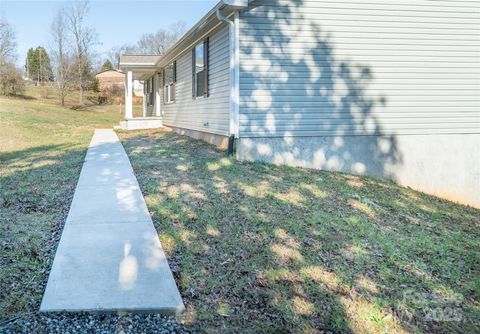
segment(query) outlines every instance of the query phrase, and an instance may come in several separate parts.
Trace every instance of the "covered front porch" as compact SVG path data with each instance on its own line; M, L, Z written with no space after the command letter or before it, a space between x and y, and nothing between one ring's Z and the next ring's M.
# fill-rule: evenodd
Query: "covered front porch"
M156 55L122 55L120 58L119 68L125 73L125 101L124 120L120 122L116 128L126 130L158 128L162 127L161 102L160 77L159 70L156 65L161 56ZM133 108L133 83L135 79L143 83L143 96L142 117L134 117Z

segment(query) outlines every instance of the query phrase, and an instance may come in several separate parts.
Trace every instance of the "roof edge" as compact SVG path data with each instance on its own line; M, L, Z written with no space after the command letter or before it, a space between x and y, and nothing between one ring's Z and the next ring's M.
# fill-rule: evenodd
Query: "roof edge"
M130 67L155 67L157 62L161 56L159 55L135 55L129 54L131 55L121 55L119 59L119 67L120 69Z
M172 54L178 53L180 48L180 52L189 45L186 42L196 34L202 31L202 28L208 24L212 19L217 20L221 23L218 19L216 14L217 10L221 10L224 17L229 17L237 10L247 8L250 2L254 0L221 0L206 14L189 30L171 47L168 49L156 63L157 67L163 63L170 58Z
M187 39L191 37L196 33L201 30L202 27L214 17L216 18L216 13L217 9L221 9L225 6L222 0L221 0L206 14L189 30L171 47L168 49L156 63L157 66L164 59L166 59L179 48L182 44L186 42Z
M124 74L124 72L122 70L113 68L111 69L109 69L103 70L99 72L95 73L95 75L97 75L105 72L112 71L116 71L116 72Z
M255 0L221 0L209 11L190 29L172 46L162 55L124 55L120 56L119 67L136 67L134 66L143 67L161 67L165 65L173 55L181 53L185 49L194 41L198 40L202 35L197 38L193 38L196 34L205 33L202 29L214 20L218 20L218 25L221 24L216 15L217 10L221 11L223 16L230 17L237 10L247 8L250 3ZM139 57L146 56L159 57L152 63L144 62L130 62L126 61L122 64L122 57L131 57L138 56ZM215 24L214 28L218 26Z

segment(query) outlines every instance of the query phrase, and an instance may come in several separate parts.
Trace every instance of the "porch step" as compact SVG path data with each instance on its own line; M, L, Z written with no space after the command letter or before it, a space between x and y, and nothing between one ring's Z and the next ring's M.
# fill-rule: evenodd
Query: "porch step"
M115 126L114 129L125 130L131 130L150 129L159 128L163 127L162 118L160 117L140 117L136 118L120 121L118 126Z

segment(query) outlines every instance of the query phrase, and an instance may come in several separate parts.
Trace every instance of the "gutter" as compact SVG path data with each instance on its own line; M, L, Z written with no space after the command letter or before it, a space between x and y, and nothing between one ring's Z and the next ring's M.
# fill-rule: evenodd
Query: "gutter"
M128 66L135 66L139 67L146 66L155 66L155 63L121 63L121 66L125 67Z
M233 139L239 137L239 67L239 9L246 8L248 5L248 1L228 0L223 0L224 4L229 7L233 7L234 10L233 21L223 16L219 6L216 10L216 15L219 20L226 23L229 27L230 64L229 68L230 70L230 95L229 130L231 140L229 140L229 154L233 153Z
M229 102L229 132L230 136L237 137L236 134L235 114L238 104L236 98L237 93L236 80L236 70L235 53L236 49L235 30L235 23L225 17L221 14L220 9L216 9L216 14L217 18L225 23L229 26L229 51L230 55L229 74L229 87L230 95ZM233 142L230 146L228 147L233 146ZM227 152L230 154L233 152Z

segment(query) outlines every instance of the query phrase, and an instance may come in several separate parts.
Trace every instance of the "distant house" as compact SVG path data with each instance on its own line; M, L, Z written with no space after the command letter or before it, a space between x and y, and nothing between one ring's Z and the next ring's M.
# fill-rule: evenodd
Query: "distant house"
M126 128L132 119L130 97L131 83L134 78L145 80L145 116L151 116L180 133L203 139L221 147L235 140L236 158L370 175L394 180L404 185L480 207L480 33L477 2L459 1L400 0L382 1L347 0L342 2L324 0L222 0L214 7L163 56L145 56L125 55L121 57L120 68L127 73Z
M116 88L120 88L123 93L124 88L125 78L125 74L121 71L113 69L98 72L95 76L99 83L100 92L109 89Z
M110 103L124 103L125 89L125 73L119 70L111 69L97 73L95 77L98 81L100 93L100 96L104 97ZM136 104L142 103L143 91L143 86L140 82L136 81L134 83L134 99L133 103Z

